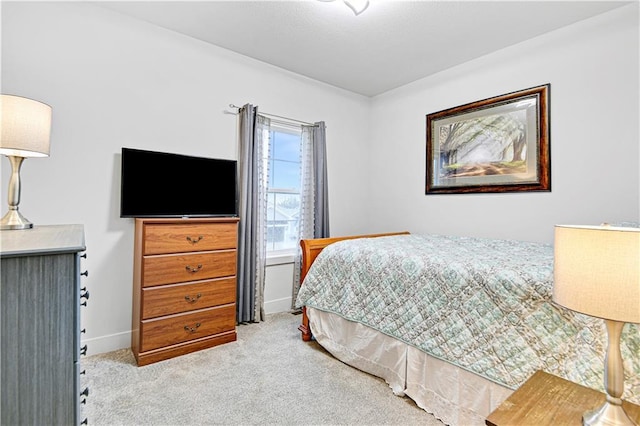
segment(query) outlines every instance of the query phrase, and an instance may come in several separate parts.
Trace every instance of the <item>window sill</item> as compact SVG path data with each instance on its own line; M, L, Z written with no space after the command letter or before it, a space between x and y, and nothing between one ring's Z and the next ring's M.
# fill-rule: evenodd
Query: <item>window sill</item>
M266 261L266 266L271 266L285 264L293 264L295 260L295 256L294 252L290 251L276 251L267 254Z

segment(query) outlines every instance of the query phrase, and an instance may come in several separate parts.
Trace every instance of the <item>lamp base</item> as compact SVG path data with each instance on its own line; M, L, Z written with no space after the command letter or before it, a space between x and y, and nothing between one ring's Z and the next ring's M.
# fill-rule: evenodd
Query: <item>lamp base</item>
M607 401L597 410L585 412L583 415L583 426L638 426L627 414L621 405L612 404Z
M0 219L0 230L20 230L29 229L33 228L33 224L27 219L18 211L17 207L14 209L10 207L10 208L2 219Z

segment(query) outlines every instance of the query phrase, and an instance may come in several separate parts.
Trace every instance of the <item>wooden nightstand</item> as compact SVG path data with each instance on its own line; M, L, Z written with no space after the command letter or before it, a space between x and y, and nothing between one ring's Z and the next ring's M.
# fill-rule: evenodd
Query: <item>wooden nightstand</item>
M586 411L598 408L605 400L605 394L544 372L538 371L494 411L486 418L486 425L495 426L516 425L520 426L529 425L574 425L578 426L582 424L582 414ZM640 406L625 401L623 405L628 415L640 425Z

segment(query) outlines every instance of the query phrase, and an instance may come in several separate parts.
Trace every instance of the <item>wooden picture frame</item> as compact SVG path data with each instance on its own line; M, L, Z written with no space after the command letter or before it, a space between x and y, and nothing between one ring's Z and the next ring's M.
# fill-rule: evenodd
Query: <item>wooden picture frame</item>
M549 91L551 86L547 84L459 106L426 115L426 194L507 192L520 191L550 191Z

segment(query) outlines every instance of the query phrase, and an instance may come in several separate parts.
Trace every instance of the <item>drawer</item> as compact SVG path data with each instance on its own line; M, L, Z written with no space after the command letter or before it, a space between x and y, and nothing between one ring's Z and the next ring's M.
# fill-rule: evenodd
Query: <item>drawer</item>
M221 251L201 252L185 254L145 256L143 260L142 286L144 287L185 282L230 276L234 276L236 272L236 250L225 250Z
M186 224L146 224L144 228L144 238L143 255L177 253L200 251L208 251L222 249L237 249L237 222L222 223Z
M141 351L148 351L228 331L235 330L235 304L230 304L217 307L204 309L187 313L173 315L156 319L141 321Z
M225 278L195 282L144 288L142 292L142 319L146 319L205 308L232 303L235 303L236 295L236 277Z

